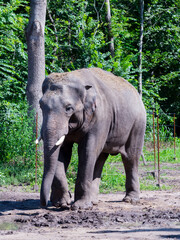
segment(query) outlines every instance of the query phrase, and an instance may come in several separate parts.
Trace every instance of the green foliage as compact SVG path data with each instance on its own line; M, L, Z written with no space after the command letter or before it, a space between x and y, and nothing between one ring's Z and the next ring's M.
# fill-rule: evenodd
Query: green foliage
M11 104L7 102L3 102L3 105L1 105L0 122L0 147L0 163L1 161L0 170L0 184L11 184L34 183L35 177L35 138L34 127L35 123L33 115L28 114L28 107L26 103L21 103L21 105ZM42 177L42 169L38 172L39 180L40 184L40 177ZM40 156L37 158L40 159ZM38 165L40 164L38 161Z
M99 67L112 72L125 78L131 82L136 88L138 84L138 51L140 26L139 15L139 1L135 0L129 1L123 0L120 2L116 0L111 0L112 30L115 48L115 55L112 59L108 49L108 31L106 19L106 14L104 1L98 1L72 0L68 1L57 0L48 2L45 33L46 63L46 73L69 71L85 67ZM165 113L170 112L175 112L180 116L179 108L180 97L179 92L179 19L179 13L178 9L179 3L176 1L151 0L145 3L144 18L143 62L143 99L147 109L155 103L159 105ZM5 3L1 0L0 13L0 101L5 100L11 102L19 102L25 95L25 89L27 78L27 50L24 31L28 22L29 12L29 2L20 0L7 0Z
M4 4L0 1L0 47L0 101L7 100L5 101L16 102L25 97L25 92L26 82L27 76L27 56L25 38L24 29L27 23L28 19L28 15L25 9L27 1L17 0L11 0Z
M144 86L146 89L146 81L148 86L147 90L149 90L144 93L149 97L149 93L152 92L152 96L154 101L158 102L165 112L175 112L179 115L179 104L180 100L179 89L179 45L180 33L179 29L178 24L180 20L180 16L178 8L178 2L174 0L172 1L156 1L153 0L148 2L145 6L145 22L144 47L143 45L144 53L143 68L147 70L144 75L145 82Z
M1 107L0 124L1 133L0 138L0 144L1 146L0 151L1 161L10 163L15 161L18 157L17 165L20 162L26 162L31 165L32 164L29 160L34 158L34 146L33 142L35 138L35 135L33 131L34 127L33 113L31 117L27 115L27 106L24 102L20 105L17 105L8 103L4 103L3 110Z
M104 15L103 3L96 3L99 5L94 8L94 2L90 1L61 1L59 0L55 2L49 2L46 29L46 52L48 52L46 59L47 66L46 68L47 72L54 71L69 71L85 67L99 67L109 71L114 70L117 74L121 74L122 76L127 77L131 68L131 54L126 54L122 49L122 39L118 40L120 23L117 26L117 22L113 21L113 32L116 33L116 48L115 57L111 58L108 51L107 30L107 26ZM117 20L118 10L114 9L115 14L115 18ZM123 30L121 26L121 34ZM120 25L123 25L122 21Z
M35 167L33 163L31 166L27 166L26 164L22 163L21 162L17 164L17 161L15 164L11 164L3 163L0 164L0 186L13 185L17 186L21 185L20 186L24 185L25 187L30 186L31 188L32 189L35 184ZM42 180L42 176L43 170L42 163L39 162L38 164L37 179L37 184L40 186Z
M154 124L155 138L157 141L157 113L159 116L159 140L162 142L173 142L174 134L174 118L172 114L169 115L164 113L162 110L157 108L157 111L154 111ZM145 142L153 142L153 111L149 112L147 112L147 122L146 127Z

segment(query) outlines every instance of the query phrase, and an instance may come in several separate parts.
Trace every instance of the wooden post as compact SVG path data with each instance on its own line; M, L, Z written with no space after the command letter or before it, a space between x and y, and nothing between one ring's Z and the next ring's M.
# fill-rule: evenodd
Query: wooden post
M38 155L37 157L38 145L37 147L38 143L36 143L36 147L35 162L35 181L34 190L37 191L38 191L37 178L37 167ZM38 137L38 113L36 113L36 140Z
M159 137L159 115L157 115L157 143L158 157L158 185L160 189L160 152Z
M176 131L175 118L175 112L174 114L174 158L176 161Z
M156 179L156 147L155 132L155 124L154 117L155 119L154 109L153 112L153 138L154 152L154 176Z

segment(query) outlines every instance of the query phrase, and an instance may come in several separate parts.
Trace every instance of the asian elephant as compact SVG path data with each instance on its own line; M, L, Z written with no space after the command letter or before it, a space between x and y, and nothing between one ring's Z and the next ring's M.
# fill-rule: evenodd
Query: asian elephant
M68 189L68 185L66 177L66 172L71 158L73 142L78 144L78 154L79 160L77 177L75 187L74 201L72 205L72 209L86 209L91 208L93 204L97 204L97 197L99 190L100 178L104 164L109 154L114 155L121 153L126 175L126 194L123 200L127 202L139 201L138 161L141 155L143 145L146 122L146 114L144 106L138 93L132 85L122 78L105 71L98 68L92 68L78 70L66 73L53 73L46 77L42 86L43 95L40 101L40 106L42 110L43 120L41 134L44 144L44 170L41 188L40 199L42 206L47 206L49 195L51 190L51 201L54 206L65 208L70 206L71 202L71 198Z

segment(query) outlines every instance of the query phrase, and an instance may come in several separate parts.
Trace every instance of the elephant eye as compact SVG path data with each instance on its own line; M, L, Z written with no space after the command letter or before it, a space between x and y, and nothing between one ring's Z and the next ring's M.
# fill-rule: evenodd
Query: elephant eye
M66 113L70 114L71 113L74 111L73 107L70 105L66 105L66 109L65 107L66 111Z
M58 90L58 87L54 85L51 85L50 88L51 91L55 91Z

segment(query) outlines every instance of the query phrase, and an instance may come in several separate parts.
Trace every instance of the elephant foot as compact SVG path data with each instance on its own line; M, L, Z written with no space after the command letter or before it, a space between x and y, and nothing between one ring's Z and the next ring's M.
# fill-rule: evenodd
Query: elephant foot
M99 203L98 198L98 194L92 194L91 201L93 205L98 205L98 201Z
M136 204L140 202L139 196L135 195L133 196L132 194L130 195L127 194L123 199L123 201L127 203Z
M98 201L99 203L98 199L93 199L92 202L93 205L98 205Z
M63 195L64 196L58 197L59 198L52 196L54 195L51 195L51 199L50 199L53 206L57 207L55 208L70 209L72 201L71 200L71 196L70 192L67 193Z
M91 210L93 207L93 205L91 201L85 200L78 200L72 204L71 209L74 210Z
M69 204L65 201L62 200L60 201L53 202L52 200L52 206L55 206L57 208L61 208L65 210L66 208L67 210L70 209L71 205Z

